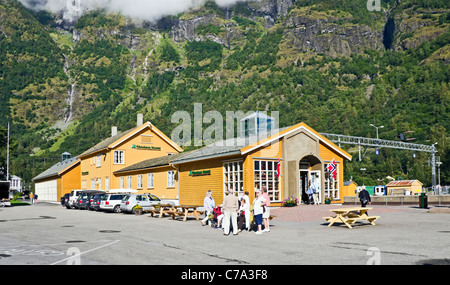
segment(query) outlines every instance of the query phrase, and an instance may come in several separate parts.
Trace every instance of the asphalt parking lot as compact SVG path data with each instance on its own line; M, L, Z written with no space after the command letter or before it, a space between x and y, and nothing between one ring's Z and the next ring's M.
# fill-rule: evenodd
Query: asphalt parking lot
M336 264L353 265L378 264L386 265L441 264L450 264L450 213L429 213L428 210L415 207L374 207L373 214L382 213L377 225L359 224L353 229L348 229L344 225L328 227L325 221L318 217L300 221L277 218L271 221L271 232L256 236L253 232L243 232L236 236L223 236L222 231L206 226L202 227L194 218L185 222L167 217L161 219L145 214L141 216L81 210L68 210L59 205L40 202L32 206L19 206L0 209L0 265L8 264L27 265L62 265L71 264L94 265L151 265L155 264L166 265L300 265L307 264L332 265ZM313 208L297 207L297 212L308 212Z

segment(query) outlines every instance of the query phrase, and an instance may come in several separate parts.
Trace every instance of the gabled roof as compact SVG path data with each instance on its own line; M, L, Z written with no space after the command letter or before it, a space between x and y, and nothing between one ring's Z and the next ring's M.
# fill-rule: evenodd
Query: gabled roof
M258 141L258 139L265 138L272 133L278 133L286 128L274 130L273 131L261 132L260 134L251 136L246 138L241 137L224 140L219 141L206 146L197 150L192 151L191 153L173 161L172 164L177 164L192 161L210 158L235 155L240 155L242 148L251 144Z
M303 130L309 133L323 143L350 161L352 156L329 140L312 129L304 123L300 123L293 126L271 130L245 138L239 137L220 141L191 152L191 153L173 161L172 164L177 164L204 159L235 155L243 155L259 148L263 147L284 137L285 136L298 131Z
M410 186L416 182L417 182L422 185L424 185L418 180L400 180L396 181L392 181L390 182L385 186Z
M149 128L161 138L180 152L184 150L171 140L158 129L153 125L149 122L147 122L142 125L123 132L118 132L117 136L107 138L99 143L93 147L89 149L80 155L79 156L80 158L103 150L107 151L109 149L113 148L122 143L131 137L147 128Z
M153 168L164 166L169 166L172 161L183 156L188 154L188 152L186 153L182 152L176 154L168 155L161 157L154 158L142 161L138 163L131 165L119 170L114 172L114 174L116 174L134 171Z
M303 130L307 132L324 144L331 148L333 150L341 155L346 159L351 160L352 156L348 153L326 138L317 132L307 125L301 121L299 124L282 129L280 129L278 133L275 132L270 136L255 143L256 144L249 145L241 149L242 154L245 154L265 145L266 145L282 138L287 135Z
M70 169L80 163L80 161L78 158L74 157L63 161L56 164L51 167L35 177L31 180L34 182L37 180L40 180L54 176L59 176L63 174L66 171Z

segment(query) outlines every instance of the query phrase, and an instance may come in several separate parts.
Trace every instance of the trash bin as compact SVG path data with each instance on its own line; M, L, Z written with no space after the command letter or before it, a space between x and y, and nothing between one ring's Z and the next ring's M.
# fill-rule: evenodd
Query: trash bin
M422 208L428 208L428 204L427 197L426 193L421 193L419 199L419 207Z

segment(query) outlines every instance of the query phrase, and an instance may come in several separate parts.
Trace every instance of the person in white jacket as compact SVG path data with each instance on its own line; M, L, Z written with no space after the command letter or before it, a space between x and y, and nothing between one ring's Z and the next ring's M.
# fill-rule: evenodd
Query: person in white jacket
M251 229L250 220L250 205L249 192L247 191L245 191L243 197L242 195L241 199L244 199L247 207L248 207L247 211L245 211L245 223L248 231L252 230Z
M256 234L260 235L262 232L263 215L264 211L263 207L266 203L266 201L262 195L260 189L255 189L256 198L253 202L253 204L254 218L257 225L257 230Z
M215 202L213 198L212 197L212 190L209 190L206 194L205 198L204 199L204 203L205 217L201 222L203 226L205 225L209 218L209 215L212 213L215 206Z

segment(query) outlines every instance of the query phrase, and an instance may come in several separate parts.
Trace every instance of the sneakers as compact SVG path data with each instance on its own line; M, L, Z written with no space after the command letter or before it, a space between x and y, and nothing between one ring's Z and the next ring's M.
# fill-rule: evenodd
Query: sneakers
M268 228L263 229L265 230L261 230L264 232L270 232L270 229Z
M262 231L258 231L254 234L259 235L263 234L262 233Z

